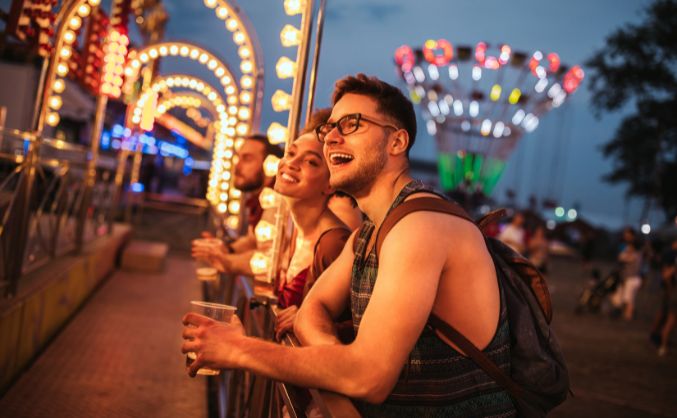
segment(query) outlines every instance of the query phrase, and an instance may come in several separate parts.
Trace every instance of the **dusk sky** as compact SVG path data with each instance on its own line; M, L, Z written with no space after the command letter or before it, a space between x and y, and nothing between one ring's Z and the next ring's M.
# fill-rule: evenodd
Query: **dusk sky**
M395 71L392 53L403 43L419 48L426 39L444 38L456 45L474 45L481 40L493 45L507 43L516 51L531 53L536 50L558 53L563 63L570 65L582 64L597 50L603 47L606 36L625 23L640 23L642 10L651 2L647 0L571 0L564 2L525 0L465 0L445 1L423 0L414 1L392 0L369 1L361 0L328 1L318 80L316 107L328 106L334 81L346 75L361 72L377 76L404 89ZM562 107L547 114L533 133L524 135L493 195L503 200L507 188L515 189L523 202L531 192L542 198L547 193L566 207L579 204L580 214L594 222L617 227L627 222L638 226L640 202L635 199L627 206L623 186L613 186L602 181L602 176L610 170L611 161L603 159L599 147L611 138L623 113L595 117L585 79L583 85ZM265 63L265 95L261 129L265 130L272 121L285 122L288 115L272 112L269 96L278 88L291 92L291 80L277 80L274 68L275 62L283 54L294 59L295 49L280 46L279 32L287 22L299 27L300 17L285 16L282 0L242 0L239 5L253 23L263 50ZM186 1L165 0L165 5L170 15L166 39L195 42L216 53L234 70L239 63L231 37L213 11L204 6L202 0ZM185 59L169 58L162 63L161 73L184 72L201 76L218 87L217 81L199 66ZM412 158L435 162L435 145L419 117L419 131ZM652 220L655 225L662 217L654 215Z

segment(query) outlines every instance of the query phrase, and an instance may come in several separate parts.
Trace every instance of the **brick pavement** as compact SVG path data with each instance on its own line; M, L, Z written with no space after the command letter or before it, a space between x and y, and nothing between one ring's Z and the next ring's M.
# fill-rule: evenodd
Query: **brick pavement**
M0 400L0 417L99 418L116 417L207 417L206 386L204 378L189 379L184 369L184 358L180 351L181 315L189 309L188 301L200 298L200 285L194 277L194 265L190 259L170 256L164 274L147 274L118 271L110 277L46 349Z

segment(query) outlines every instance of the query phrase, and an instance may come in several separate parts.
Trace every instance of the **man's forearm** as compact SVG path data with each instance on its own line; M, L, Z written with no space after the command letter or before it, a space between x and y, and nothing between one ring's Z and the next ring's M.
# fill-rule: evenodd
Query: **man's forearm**
M315 304L308 301L301 306L294 323L294 334L304 346L342 344L338 338L335 325L333 319L327 310L319 304Z
M255 249L256 247L256 240L252 238L249 234L247 234L237 239L230 244L231 250L235 253L239 253Z
M251 249L240 253L232 254L228 256L230 260L230 271L235 274L251 276L253 275L251 268L250 263L251 258L255 250Z
M238 367L272 379L286 382L302 387L323 389L343 394L350 397L363 399L373 402L382 401L384 382L375 377L373 371L365 364L361 364L354 348L350 346L341 345L302 347L288 347L249 337L243 341L241 346L243 354L237 362Z

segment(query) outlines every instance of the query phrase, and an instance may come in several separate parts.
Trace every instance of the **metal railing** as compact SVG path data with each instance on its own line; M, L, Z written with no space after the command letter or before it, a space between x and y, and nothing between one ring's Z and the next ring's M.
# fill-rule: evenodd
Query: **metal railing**
M90 165L91 155L86 147L55 139L37 137L31 133L0 129L0 293L8 298L15 294L21 276L57 257L67 254L79 252L87 242L111 231L121 181L117 183L115 173L118 164L113 160L99 157L94 167Z
M210 383L213 388L210 392L216 399L211 400L217 405L211 409L211 416L222 418L244 417L259 418L306 417L308 410L312 409L314 417L318 414L326 418L357 418L361 416L350 399L338 394L316 389L301 388L281 382L273 381L244 371L225 371L221 375L213 377ZM269 286L243 276L235 277L223 276L220 283L205 285L205 296L222 303L228 303L237 307L239 316L248 335L268 340L274 340L274 326L277 310L276 300ZM280 343L292 347L301 345L293 334L287 334ZM218 286L218 291L212 286Z

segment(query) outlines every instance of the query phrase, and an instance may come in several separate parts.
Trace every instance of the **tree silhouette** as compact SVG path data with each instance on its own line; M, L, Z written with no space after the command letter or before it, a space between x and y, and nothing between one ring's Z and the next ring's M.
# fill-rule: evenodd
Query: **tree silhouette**
M638 25L628 25L612 33L606 40L606 47L596 52L585 64L592 70L589 84L597 115L618 110L627 104L634 105L634 112L623 120L612 138L602 148L604 155L613 159L613 170L605 176L605 180L613 183L628 182L627 194L645 198L645 211L651 202L657 203L669 219L677 215L677 79L676 75L677 55L677 0L657 0L646 8L644 21Z

